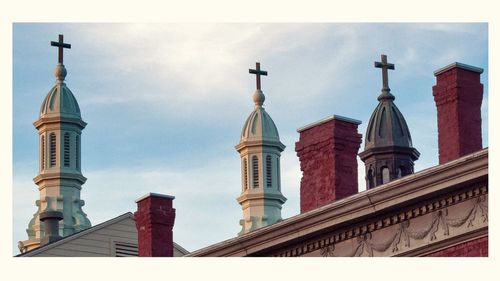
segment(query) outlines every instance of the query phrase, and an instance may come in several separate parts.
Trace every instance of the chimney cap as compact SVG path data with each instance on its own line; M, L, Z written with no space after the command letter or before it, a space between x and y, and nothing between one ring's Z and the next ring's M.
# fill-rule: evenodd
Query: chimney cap
M435 71L434 70L434 75L437 76L451 69L456 68L454 67L460 68L481 74L484 70L481 68L465 64L457 62L453 62L455 63L450 64Z
M147 198L152 197L158 197L168 199L175 199L175 196L168 195L164 194L154 193L150 192L142 196L136 200L134 201L137 203Z
M362 123L361 121L354 119L338 115L331 115L333 116L328 116L320 120L307 125L299 128L297 130L298 134L299 133L306 130L311 128L322 124L328 122L332 120L338 120L351 123L358 125Z

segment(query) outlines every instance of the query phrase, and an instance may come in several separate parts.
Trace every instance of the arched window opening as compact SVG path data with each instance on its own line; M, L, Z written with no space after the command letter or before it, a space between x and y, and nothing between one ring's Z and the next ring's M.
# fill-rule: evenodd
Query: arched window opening
M50 167L55 167L56 165L56 137L55 133L51 133L49 138L50 144Z
M46 158L45 153L45 136L42 135L41 138L41 168L44 169L45 169Z
M272 159L270 155L267 155L266 158L266 184L268 188L271 188L272 186Z
M369 189L374 187L375 186L374 182L373 171L371 168L368 172L367 176L368 186Z
M77 170L80 170L80 137L78 134L76 137L76 151L75 155L76 165Z
M70 136L68 132L64 133L64 167L70 167Z
M244 158L243 164L244 162L243 172L244 188L244 190L247 190L248 188L248 159L246 158Z
M388 183L390 180L390 172L388 167L383 167L382 170L382 184Z
M278 157L276 164L277 162L277 183L278 191L282 190L281 189L280 171L280 160Z
M396 176L397 178L401 178L403 175L403 167L398 167L396 171Z
M253 178L253 188L257 188L259 185L259 175L258 160L257 156L253 156L252 159Z

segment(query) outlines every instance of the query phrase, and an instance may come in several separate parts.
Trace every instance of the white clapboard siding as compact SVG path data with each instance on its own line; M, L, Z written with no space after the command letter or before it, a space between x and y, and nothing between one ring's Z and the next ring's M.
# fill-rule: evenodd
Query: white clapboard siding
M118 257L137 256L137 231L134 219L132 213L125 214L72 235L24 254L24 256L51 257ZM183 256L189 252L174 242L174 257L179 257Z
M61 240L40 248L39 251L31 256L43 256L84 257L91 256L95 257L104 256L115 256L115 243L121 243L137 245L137 232L132 213L128 213L88 229L67 237Z

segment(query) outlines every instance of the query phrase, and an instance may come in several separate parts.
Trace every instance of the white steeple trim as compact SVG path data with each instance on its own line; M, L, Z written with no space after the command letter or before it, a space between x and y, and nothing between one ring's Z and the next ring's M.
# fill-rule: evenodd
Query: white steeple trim
M242 193L237 199L238 203L242 206L243 213L243 217L240 221L242 229L239 235L247 233L258 228L273 224L281 220L281 209L286 199L281 193L280 173L279 166L280 156L285 147L280 141L278 131L272 119L262 106L265 99L265 97L261 90L257 90L253 96L255 107L247 119L243 127L239 144L235 146L236 150L240 153L241 161L242 185Z
M80 110L76 99L63 81L67 73L63 64L58 64L55 71L56 83L47 95L42 104L39 118L34 124L39 134L39 173L33 180L37 184L40 194L40 199L36 201L37 210L30 222L27 229L28 239L19 243L21 251L30 250L39 247L41 239L45 236L44 225L40 220L40 214L45 211L57 211L62 212L63 218L59 223L59 236L67 236L90 227L91 223L82 209L85 203L80 197L81 186L85 183L86 179L81 173L81 133L87 124L81 118Z

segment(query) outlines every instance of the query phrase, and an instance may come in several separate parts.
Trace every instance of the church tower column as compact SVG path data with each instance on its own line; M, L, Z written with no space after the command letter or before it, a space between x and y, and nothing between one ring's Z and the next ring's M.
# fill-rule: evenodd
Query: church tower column
M265 97L261 89L261 83L260 79L261 75L267 75L267 72L260 70L260 63L256 63L256 69L250 69L249 73L256 74L257 80L257 88L253 96L255 107L247 119L243 127L239 144L235 146L240 155L241 159L242 187L241 194L237 199L238 203L242 206L243 214L243 219L239 221L242 229L239 235L247 233L258 228L273 224L281 220L281 209L286 200L281 192L280 169L280 156L285 147L280 141L278 131L272 119L263 107Z
M367 190L407 175L414 173L414 163L419 157L420 153L413 147L409 129L402 114L394 103L395 97L391 94L388 82L388 69L395 70L394 64L388 63L386 55L381 55L381 62L375 62L375 67L382 69L383 88L378 98L379 103L372 114L368 124L365 139L365 150L358 155L365 164L366 178L366 182Z
M87 124L82 120L78 102L64 81L67 74L67 71L63 63L63 48L71 48L71 45L63 42L63 35L59 35L59 41L50 44L59 48L58 63L55 70L56 83L46 96L41 106L39 119L33 123L39 134L39 173L33 180L37 184L40 194L40 199L36 201L37 211L29 223L27 231L29 240L22 241L19 245L21 252L33 249L40 246L40 242L48 240L44 239L46 235L44 224L40 219L44 220L43 214L50 213L62 213L62 220L56 222L58 235L62 237L67 236L79 231L90 227L91 223L82 209L84 201L80 199L81 186L85 183L86 179L81 172L81 133ZM50 234L57 236L57 232Z

